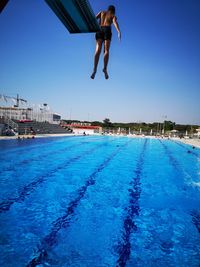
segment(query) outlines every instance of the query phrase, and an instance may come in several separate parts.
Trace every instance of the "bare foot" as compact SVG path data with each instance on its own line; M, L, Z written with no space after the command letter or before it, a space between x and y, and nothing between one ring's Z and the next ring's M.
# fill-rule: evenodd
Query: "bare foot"
M91 79L94 79L96 74L96 71L93 71L92 76L91 74Z
M105 79L108 79L109 77L108 72L107 74L107 69L103 69L103 71L105 75Z

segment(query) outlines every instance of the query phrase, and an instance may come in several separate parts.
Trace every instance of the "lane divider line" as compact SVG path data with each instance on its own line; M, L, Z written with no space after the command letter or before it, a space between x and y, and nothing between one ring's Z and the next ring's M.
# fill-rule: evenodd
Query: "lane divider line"
M126 264L130 257L131 251L131 245L130 240L131 234L137 230L137 226L135 222L135 218L139 215L140 211L140 207L139 202L141 191L141 180L143 172L144 162L145 153L147 148L147 140L149 139L145 139L143 147L138 159L136 167L135 174L130 183L131 188L127 191L129 191L129 204L127 208L127 214L124 220L123 225L122 236L122 240L119 244L118 249L118 253L119 255L116 266L118 267L122 267L126 266Z
M8 199L0 203L0 213L8 211L13 204L17 202L22 202L38 187L51 177L58 171L65 169L70 165L75 162L86 156L90 154L96 150L107 144L108 143L103 143L101 144L96 146L88 150L83 152L79 155L67 160L55 168L42 175L41 175L35 179L35 180L24 186L20 193L17 197L11 198Z
M48 250L52 247L57 243L57 235L59 231L63 228L67 228L70 224L70 222L73 217L75 213L75 211L81 200L85 195L87 191L88 187L95 185L98 174L104 170L115 156L131 142L131 140L129 140L129 141L122 145L117 149L107 158L99 165L96 169L87 179L84 185L80 187L75 198L71 201L66 209L66 211L64 215L60 217L52 223L51 231L50 232L41 242L41 246L37 253L38 255L31 260L27 265L27 267L34 267L45 262L46 261L48 261Z

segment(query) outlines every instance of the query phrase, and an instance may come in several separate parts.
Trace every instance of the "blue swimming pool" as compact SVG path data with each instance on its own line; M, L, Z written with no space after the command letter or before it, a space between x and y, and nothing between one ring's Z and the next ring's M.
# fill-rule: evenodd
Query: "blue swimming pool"
M200 150L183 144L176 141L138 138L90 136L92 137L67 137L26 140L0 141L0 184L1 188L0 205L0 266L7 267L35 266L84 267L101 267L116 266L141 267L145 266L154 267L162 266L195 267L200 266Z

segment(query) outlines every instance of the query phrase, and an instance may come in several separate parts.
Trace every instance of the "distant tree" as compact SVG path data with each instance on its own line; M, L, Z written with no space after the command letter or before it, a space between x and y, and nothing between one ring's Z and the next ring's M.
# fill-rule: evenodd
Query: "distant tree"
M176 124L175 122L169 121L164 121L164 124L160 122L147 123L143 122L131 122L127 123L117 122L112 123L109 118L104 118L103 122L95 121L91 122L90 121L91 125L97 126L101 126L105 128L112 128L113 131L119 129L119 126L122 129L126 130L128 133L129 129L132 131L140 131L141 128L143 133L144 132L150 132L151 130L154 132L158 132L162 130L164 125L164 127L165 131L177 130L181 133L185 133L186 129L188 133L188 134L193 133L194 133L197 128L200 126L196 125L188 125ZM75 120L65 120L63 119L62 121L68 124L74 123L83 122L83 121ZM86 121L84 121L84 122L88 122Z
M175 123L171 121L164 121L165 129L166 131L170 131L174 129L175 125Z
M103 121L104 125L104 127L111 127L112 125L112 124L109 118L105 118Z
M103 126L103 123L98 121L94 121L90 123L92 124L90 125L95 126Z

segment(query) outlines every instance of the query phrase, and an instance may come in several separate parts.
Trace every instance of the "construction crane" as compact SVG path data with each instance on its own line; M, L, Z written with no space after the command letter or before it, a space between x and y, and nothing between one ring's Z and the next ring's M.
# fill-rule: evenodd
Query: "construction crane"
M19 97L19 94L17 94L17 97L14 97L3 95L0 94L0 99L6 102L7 102L8 99L13 101L14 99L16 101L16 105L15 103L14 107L19 107L19 104L22 103L27 103L27 100L23 99Z

